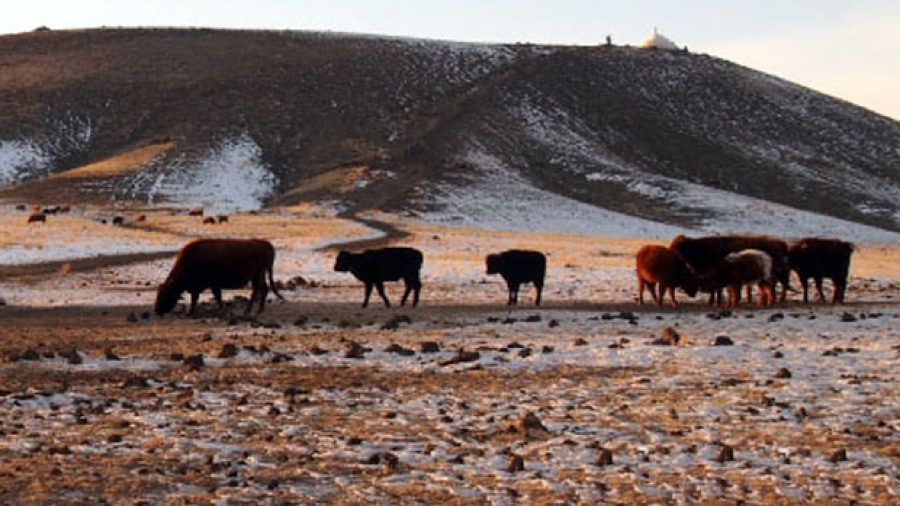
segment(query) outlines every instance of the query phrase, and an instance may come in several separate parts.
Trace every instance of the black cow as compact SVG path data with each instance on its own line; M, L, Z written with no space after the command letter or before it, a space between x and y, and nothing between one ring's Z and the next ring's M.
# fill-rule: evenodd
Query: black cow
M813 278L821 302L825 301L822 284L824 278L830 278L834 285L832 303L843 303L848 280L851 256L854 249L854 244L836 239L816 238L805 238L790 246L788 257L789 265L798 275L803 291L803 302L808 304L808 279Z
M546 256L541 252L529 250L508 250L497 254L491 254L486 257L486 273L490 275L499 273L506 282L508 289L508 305L516 305L517 303L519 289L521 284L530 282L534 284L537 292L535 303L536 307L540 305L546 270Z
M345 251L340 251L337 257L334 270L338 272L350 272L365 285L365 295L362 307L367 307L373 287L374 286L383 300L386 307L390 307L390 302L384 290L384 282L403 280L405 284L405 290L401 300L401 306L405 304L410 293L414 292L412 305L417 306L421 288L420 271L423 261L423 254L417 249L405 247L393 247L367 250L361 253L352 253Z

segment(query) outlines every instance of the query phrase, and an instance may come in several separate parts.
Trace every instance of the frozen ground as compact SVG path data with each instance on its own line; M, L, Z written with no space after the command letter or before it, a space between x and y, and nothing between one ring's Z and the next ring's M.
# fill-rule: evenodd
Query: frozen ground
M0 283L3 350L0 359L0 502L227 503L540 503L697 504L890 503L900 501L900 374L895 369L900 343L896 246L861 245L855 256L847 306L789 304L765 310L748 307L724 313L683 297L680 311L636 306L631 261L644 240L470 229L398 221L413 235L403 242L422 249L426 258L422 304L417 308L359 308L363 290L351 276L331 271L335 251L316 249L333 241L372 236L369 230L330 217L314 218L277 214L234 217L215 234L272 236L278 247L276 278L284 281L300 274L313 285L284 291L287 302L273 301L256 324L232 319L204 305L199 319L149 316L155 284L167 274L171 259ZM484 253L524 246L547 250L551 264L543 308L531 307L533 290L523 290L521 308L507 310L501 281L483 274ZM214 233L184 216L148 216L154 230L124 228L135 235L134 249L171 243L173 236ZM112 227L85 228L80 242L102 244ZM389 294L396 302L401 287L391 284ZM675 346L657 342L678 335Z

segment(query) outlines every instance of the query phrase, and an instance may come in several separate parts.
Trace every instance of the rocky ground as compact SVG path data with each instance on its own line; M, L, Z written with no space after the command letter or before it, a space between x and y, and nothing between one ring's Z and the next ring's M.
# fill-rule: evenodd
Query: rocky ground
M680 309L636 306L630 254L641 241L478 232L408 226L405 241L426 251L425 293L418 308L359 307L363 289L344 274L329 272L333 251L294 253L283 236L276 271L282 283L302 271L308 284L282 288L286 301L272 300L258 320L242 319L242 291L228 292L229 307L219 311L205 300L198 317L150 315L155 285L172 261L136 258L139 262L105 267L75 262L55 273L23 277L24 265L4 271L0 363L0 502L22 504L293 504L300 503L597 504L880 504L900 501L900 375L897 371L900 332L894 247L863 246L856 253L847 305L799 304L721 311L684 298ZM524 291L520 308L507 309L502 285L481 273L482 250L522 240L554 252L545 306L534 308L531 289Z

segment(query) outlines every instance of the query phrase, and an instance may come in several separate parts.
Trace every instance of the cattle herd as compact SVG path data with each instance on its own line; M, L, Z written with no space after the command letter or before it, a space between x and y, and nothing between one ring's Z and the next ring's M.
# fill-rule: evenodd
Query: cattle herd
M792 270L797 273L803 292L803 303L808 303L808 281L814 279L820 301L824 302L823 279L830 279L834 285L832 303L843 303L849 273L850 259L855 245L838 239L822 238L804 238L790 245L785 241L774 237L737 235L688 238L679 234L667 247L654 245L644 246L636 255L636 269L638 280L639 302L643 303L643 291L648 288L656 305L662 305L665 294L669 294L672 306L677 306L674 289L679 288L693 298L699 290L710 294L709 303L736 307L740 302L742 289L746 286L748 299L752 297L751 286L758 287L758 305L769 305L785 301ZM722 291L726 293L726 301L722 300ZM775 293L780 284L780 294Z
M638 280L638 303L644 304L644 292L648 290L657 307L663 305L667 293L672 306L678 307L674 292L679 288L692 298L700 292L709 293L709 304L738 307L745 288L748 300L752 300L752 287L757 289L757 304L761 306L785 301L792 271L798 275L803 293L803 303L809 303L808 282L813 279L821 302L825 302L823 279L830 279L834 285L832 303L843 303L854 244L836 239L805 238L791 244L770 236L722 235L693 238L678 235L668 246L646 245L636 253L636 272ZM270 242L258 239L199 239L189 243L181 249L167 278L158 290L155 311L159 316L172 311L183 292L191 294L189 314L194 313L199 295L206 289L211 290L218 305L222 306L221 290L241 288L250 282L253 291L245 313L258 301L258 313L262 313L269 288L279 297L273 278L275 250ZM391 305L384 289L384 282L404 280L405 288L400 304L404 306L411 294L413 307L418 304L422 283L419 275L424 261L421 251L408 247L387 247L355 253L344 251L338 253L334 267L336 272L349 272L365 285L362 307L367 307L374 287L387 308ZM485 260L487 274L500 274L508 287L507 305L517 305L520 285L530 283L536 288L535 305L540 306L546 271L546 256L538 251L515 249L488 255Z

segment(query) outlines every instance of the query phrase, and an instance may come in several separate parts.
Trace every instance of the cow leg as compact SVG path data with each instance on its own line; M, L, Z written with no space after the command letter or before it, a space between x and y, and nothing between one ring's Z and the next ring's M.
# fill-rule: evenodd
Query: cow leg
M543 286L543 282L535 282L536 293L535 306L540 306L542 295Z
M747 284L746 289L746 294L748 303L752 303L753 302L753 298L752 285Z
M422 285L420 278L418 276L414 279L413 288L413 299L412 306L415 307L418 305L419 301L420 293Z
M832 297L832 304L843 303L844 301L844 295L846 288L846 281L832 278L832 280L834 287L834 291Z
M639 277L638 278L638 290L639 294L638 299L639 304L642 305L644 304L644 292L645 288L647 285L644 280Z
M507 282L508 288L508 306L513 306L517 305L518 292L519 288L519 284L511 282Z
M259 303L259 309L257 314L261 314L264 310L267 296L268 292L268 288L264 278L253 287L253 291L251 297L258 297ZM252 299L251 303L248 308L252 306Z
M190 317L194 314L197 304L199 298L200 292L190 292L190 304L188 314Z
M378 293L384 302L386 307L390 308L390 303L385 291L384 287L384 283L379 281L375 283L375 287Z
M217 287L212 287L211 290L213 294L214 298L217 303L219 309L221 309L224 305L222 297L222 293L221 288Z
M678 308L678 303L675 297L676 286L672 285L667 288L670 297L672 308ZM661 287L660 294L660 298L661 304L664 300L665 294Z
M363 308L367 307L369 303L370 297L374 284L372 283L367 282L363 285L365 286L364 299L362 306Z
M808 279L801 276L800 278L800 282L803 294L803 302L804 304L808 304Z
M815 277L814 280L815 286L821 303L825 303L826 299L824 295L823 286L823 279L820 277Z

